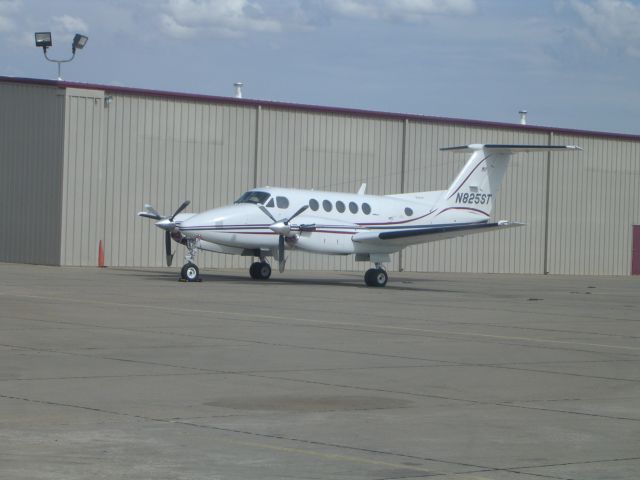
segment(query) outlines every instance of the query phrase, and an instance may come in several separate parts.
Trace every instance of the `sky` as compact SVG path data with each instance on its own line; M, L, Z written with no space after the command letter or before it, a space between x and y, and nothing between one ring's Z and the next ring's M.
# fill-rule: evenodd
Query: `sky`
M528 110L528 124L640 135L640 0L135 0L0 0L0 76L56 79L57 65L47 62L33 40L35 31L52 31L54 44L48 55L62 59L71 55L71 41L75 32L86 34L90 40L71 63L63 65L62 76L68 81L213 95L233 96L233 82L244 82L244 98L400 113L517 123L519 110Z

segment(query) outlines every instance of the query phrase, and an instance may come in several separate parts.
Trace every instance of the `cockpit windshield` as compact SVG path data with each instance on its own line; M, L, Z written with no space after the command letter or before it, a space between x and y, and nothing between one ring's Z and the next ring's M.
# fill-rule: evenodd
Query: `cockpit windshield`
M237 199L234 203L239 204L243 203L260 204L265 204L268 200L270 196L269 192L258 191L246 191L242 196Z

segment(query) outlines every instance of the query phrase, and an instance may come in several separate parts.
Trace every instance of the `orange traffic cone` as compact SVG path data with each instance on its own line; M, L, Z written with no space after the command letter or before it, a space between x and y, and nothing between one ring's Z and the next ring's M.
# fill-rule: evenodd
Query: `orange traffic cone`
M98 267L105 267L105 258L102 240L99 241L98 254Z

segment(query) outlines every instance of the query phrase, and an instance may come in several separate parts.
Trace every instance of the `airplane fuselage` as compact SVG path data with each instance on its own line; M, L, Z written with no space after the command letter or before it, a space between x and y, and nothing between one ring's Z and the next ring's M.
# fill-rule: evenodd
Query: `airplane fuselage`
M279 234L270 228L273 222L257 206L264 205L275 219L288 219L300 206L309 205L308 209L294 220L299 229L286 236L286 246L306 251L342 255L358 253L392 253L401 249L395 245L378 245L372 250L372 246L353 241L354 235L363 232L375 232L442 224L487 222L487 214L471 209L449 209L442 211L434 209L434 205L443 192L426 192L419 194L385 196L265 187L251 190L232 205L217 208L194 215L179 223L180 230L185 237L228 247L246 249L274 249L278 247Z

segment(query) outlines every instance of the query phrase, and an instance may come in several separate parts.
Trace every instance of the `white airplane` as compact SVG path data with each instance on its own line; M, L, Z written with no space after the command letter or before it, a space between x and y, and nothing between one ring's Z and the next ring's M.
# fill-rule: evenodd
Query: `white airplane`
M582 149L575 146L474 144L440 149L445 151L471 152L470 158L447 190L407 193L381 196L365 194L366 183L355 193L348 193L268 187L250 189L232 204L199 213L181 213L191 202L185 201L171 216L163 217L148 203L138 215L156 220L155 225L165 231L167 265L172 264L171 239L186 246L185 263L181 271L182 281L201 281L195 259L198 250L255 257L261 259L250 266L250 276L257 280L267 280L271 275L271 268L266 257L273 257L278 263L280 272L284 272L287 249L334 255L355 255L357 261L370 261L376 266L365 273L364 279L367 286L384 287L389 278L382 264L390 261L390 255L410 245L520 226L525 224L503 220L491 223L490 218L496 195L512 154L521 152L574 151Z

